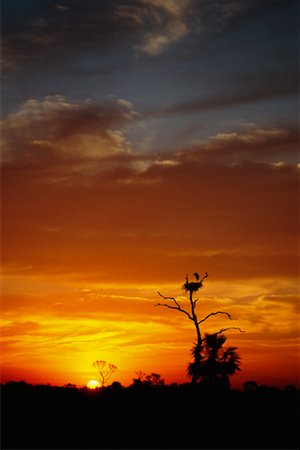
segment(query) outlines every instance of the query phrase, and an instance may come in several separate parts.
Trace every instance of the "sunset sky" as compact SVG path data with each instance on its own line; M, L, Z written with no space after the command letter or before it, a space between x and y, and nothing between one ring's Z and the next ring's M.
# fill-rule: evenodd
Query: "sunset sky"
M22 379L31 383L74 384L83 385L98 376L93 361L106 360L119 367L112 379L128 386L138 371L160 373L167 382L187 382L186 369L195 336L193 325L184 314L154 305L160 300L157 293L176 297L183 307L189 304L182 288L186 274L209 272L198 302L199 319L217 310L228 311L235 320L219 315L206 320L202 332L215 332L224 327L238 326L247 332L227 331L228 345L237 346L242 359L242 370L231 382L238 387L246 380L281 386L297 384L299 353L299 208L299 99L297 95L297 29L300 20L295 0L2 0L2 153L1 260L2 266L1 339L2 381Z

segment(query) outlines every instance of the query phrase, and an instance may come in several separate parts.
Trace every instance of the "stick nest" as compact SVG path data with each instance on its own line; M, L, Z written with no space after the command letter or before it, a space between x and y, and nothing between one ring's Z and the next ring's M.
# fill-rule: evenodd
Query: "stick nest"
M199 290L202 286L202 282L185 282L184 286L183 284L183 289L187 292L195 292Z

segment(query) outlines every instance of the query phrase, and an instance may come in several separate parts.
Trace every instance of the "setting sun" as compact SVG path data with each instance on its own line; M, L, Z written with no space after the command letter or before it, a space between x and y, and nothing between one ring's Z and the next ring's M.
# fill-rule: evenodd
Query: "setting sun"
M87 387L90 389L95 389L100 387L100 383L96 380L92 379L94 380L90 380L87 384Z

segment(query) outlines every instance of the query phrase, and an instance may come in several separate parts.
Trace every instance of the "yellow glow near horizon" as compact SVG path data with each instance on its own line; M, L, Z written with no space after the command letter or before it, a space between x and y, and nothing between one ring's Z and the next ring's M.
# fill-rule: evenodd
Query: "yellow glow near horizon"
M8 285L2 295L1 340L2 382L20 379L33 383L48 383L62 385L68 382L83 385L96 376L92 363L99 359L113 362L119 369L109 382L118 381L126 386L131 384L137 371L160 373L167 382L187 382L186 365L190 358L190 348L194 340L194 330L189 321L183 315L165 308L155 308L157 295L153 284L118 284L114 288L110 285L75 281L45 275L32 279L24 275L12 275L2 277ZM232 379L233 386L241 386L247 379L255 379L258 383L283 385L296 383L296 366L294 355L299 351L296 289L292 279L279 278L272 280L267 277L248 280L243 283L239 280L219 281L212 276L203 287L197 306L200 319L214 311L228 311L234 319L232 323L221 315L209 319L202 327L202 333L215 331L230 325L238 326L247 332L242 334L232 331L227 334L228 344L237 346L242 359L242 372ZM188 308L188 300L182 291L180 283L158 281L156 285L163 294L175 296L184 308ZM267 362L271 370L267 372L260 370Z

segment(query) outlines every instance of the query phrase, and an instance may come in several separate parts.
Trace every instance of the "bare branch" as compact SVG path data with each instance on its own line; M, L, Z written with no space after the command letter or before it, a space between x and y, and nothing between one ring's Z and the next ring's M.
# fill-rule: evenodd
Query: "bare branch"
M245 331L237 327L227 327L229 328L224 328L215 333L210 334L210 336L214 336L222 333L228 330L234 329L240 331L242 333L246 332ZM202 341L206 340L206 338L203 338Z
M172 306L165 303L164 304L160 303L155 304L154 306L164 306L170 309L174 309L179 311L182 312L188 316L190 320L193 320L193 318L188 312L181 308L181 307L177 301L174 297L166 297L159 292L157 294L166 300L173 300L176 306Z
M209 276L207 272L206 272L205 276L200 280L200 283L202 283L204 279L208 277Z
M166 300L172 300L176 303L177 303L176 299L173 297L167 297L163 295L159 292L157 292L159 296L160 296Z
M193 301L194 307L195 307L197 302L199 299L199 297Z
M229 313L228 312L218 311L217 312L213 312L209 314L204 318L198 322L198 325L203 322L207 320L210 317L214 315L220 314L224 314L228 316L229 319L233 320L233 319Z

